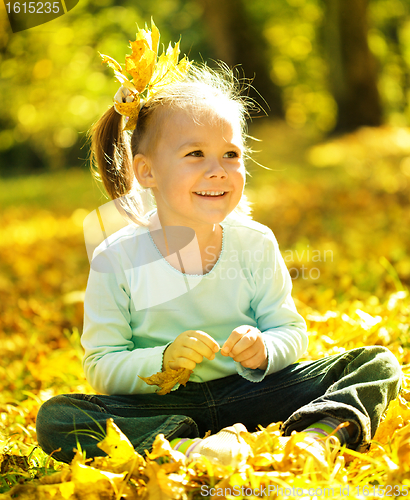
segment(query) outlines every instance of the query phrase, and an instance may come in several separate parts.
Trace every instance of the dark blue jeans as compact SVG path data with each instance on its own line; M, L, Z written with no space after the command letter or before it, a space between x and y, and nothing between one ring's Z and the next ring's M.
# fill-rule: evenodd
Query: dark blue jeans
M401 368L395 356L386 348L379 346L357 348L338 355L323 358L319 360L297 363L267 377L259 383L250 382L237 375L202 383L189 382L163 397L156 394L140 395L99 395L67 394L54 397L43 404L37 416L37 436L40 445L48 454L61 447L59 452L52 454L56 459L67 462L72 460L77 439L88 458L106 454L95 445L99 440L83 433L101 433L101 427L105 430L107 419L111 417L128 438L139 453L150 450L156 435L162 432L168 440L178 437L201 437L209 430L213 433L241 421L250 432L257 430L258 425L266 426L273 422L283 422L284 435L288 435L294 430L300 431L325 416L353 423L355 431L348 445L352 450L365 451L369 447L382 415L391 400L397 396L401 386Z

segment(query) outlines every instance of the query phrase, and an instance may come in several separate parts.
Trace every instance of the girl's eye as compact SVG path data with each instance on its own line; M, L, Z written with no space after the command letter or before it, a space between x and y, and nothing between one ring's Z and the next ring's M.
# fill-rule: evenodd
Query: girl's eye
M202 151L200 150L195 150L197 151L193 151L187 154L186 156L201 157L205 156L204 155Z
M239 157L239 154L235 151L230 151L226 153L225 152L224 157L229 158L235 158Z

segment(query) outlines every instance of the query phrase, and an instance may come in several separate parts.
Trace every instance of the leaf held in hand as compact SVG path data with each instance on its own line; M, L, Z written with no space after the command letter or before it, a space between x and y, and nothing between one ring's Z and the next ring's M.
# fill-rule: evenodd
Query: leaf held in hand
M189 379L192 371L185 368L172 369L168 367L165 371L161 372L157 372L149 377L138 377L140 378L149 385L157 385L161 388L156 394L164 395L170 392L174 386L178 383L185 386Z

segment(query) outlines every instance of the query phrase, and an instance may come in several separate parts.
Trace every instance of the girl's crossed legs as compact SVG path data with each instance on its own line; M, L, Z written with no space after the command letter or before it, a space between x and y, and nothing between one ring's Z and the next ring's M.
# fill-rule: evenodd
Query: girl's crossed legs
M84 435L84 431L96 434L105 431L107 419L111 417L128 438L139 453L150 450L157 434L162 433L169 440L179 437L203 437L208 430L213 434L228 426L241 421L251 433L256 430L259 424L265 427L272 422L283 422L284 435L289 435L294 430L301 431L311 424L327 416L352 423L354 431L348 446L359 451L368 449L381 418L390 401L397 396L401 385L401 368L395 356L383 346L358 347L344 353L312 361L297 363L267 377L259 383L250 382L237 375L202 383L189 382L163 397L156 394L138 395L97 395L67 394L54 397L41 406L37 419L37 437L40 445L48 454L61 447L53 456L60 461L71 462L78 441L88 457L106 454L95 445L103 438Z

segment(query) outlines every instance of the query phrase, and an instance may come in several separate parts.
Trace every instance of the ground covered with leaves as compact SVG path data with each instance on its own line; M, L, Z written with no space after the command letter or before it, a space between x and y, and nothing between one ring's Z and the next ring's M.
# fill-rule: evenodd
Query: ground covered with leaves
M251 165L248 195L254 203L254 218L273 229L293 279L295 303L308 324L310 343L305 359L316 359L363 345L383 345L392 350L404 369L403 393L391 403L367 455L345 450L333 464L326 466L313 455L300 451L300 434L284 442L274 422L257 437L246 435L253 452L246 462L224 468L203 458L189 460L169 448L168 442L159 436L152 453L142 458L109 421L107 437L100 445L108 456L90 461L79 452L71 465L64 465L46 456L36 444L35 419L40 404L55 394L70 392L93 392L82 374L80 336L82 326L83 300L89 267L82 232L82 221L87 213L105 202L87 173L79 170L0 182L0 354L0 499L25 498L51 499L192 498L216 497L247 498L262 496L284 498L374 498L410 495L410 342L409 286L410 282L410 131L406 129L364 129L352 134L316 144L309 136L272 123L252 132L263 140L257 160L271 170Z

